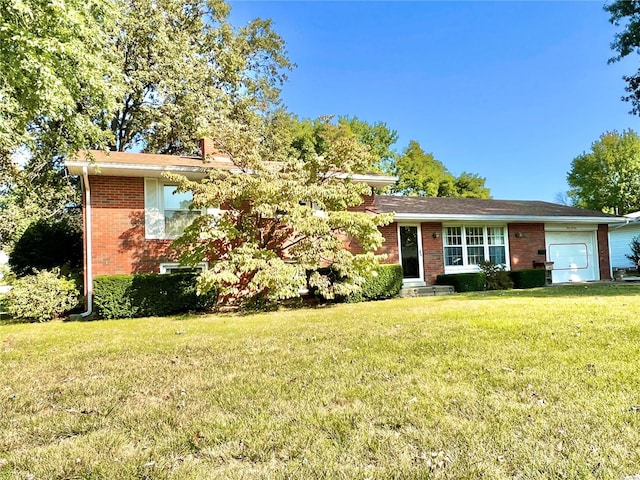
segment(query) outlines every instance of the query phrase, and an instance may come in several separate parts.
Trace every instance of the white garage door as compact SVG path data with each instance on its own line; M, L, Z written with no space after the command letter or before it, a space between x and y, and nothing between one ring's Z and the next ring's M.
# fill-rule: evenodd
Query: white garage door
M545 235L546 237L547 261L553 262L552 279L553 283L558 283L599 280L599 270L596 243L596 232L590 231L553 232L547 231Z

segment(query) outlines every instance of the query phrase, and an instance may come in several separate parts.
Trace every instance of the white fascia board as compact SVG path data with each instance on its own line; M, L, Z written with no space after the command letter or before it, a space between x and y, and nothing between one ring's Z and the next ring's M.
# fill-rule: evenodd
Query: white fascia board
M385 186L394 184L398 181L398 177L393 176L381 175L368 175L358 174L348 175L344 174L339 176L339 178L351 178L353 181L361 183L367 183L373 186Z
M450 222L491 222L512 223L516 222L529 223L584 223L613 224L618 223L621 221L615 218L597 217L561 216L534 216L494 215L467 215L427 214L403 213L394 213L394 220L399 221L427 221Z
M161 172L169 172L189 174L193 176L204 176L208 169L205 163L202 167L186 166L148 165L102 162L67 161L65 164L69 172L73 175L82 175L82 167L88 167L91 174L109 176L161 176ZM349 178L358 183L366 183L374 187L382 187L393 184L397 181L397 177L384 175L372 175L337 173L334 177L344 179ZM224 170L233 173L245 173L252 174L252 171L244 171L239 168Z
M374 187L382 187L394 184L398 181L398 177L386 175L366 174L351 174L340 172L324 174L323 177L328 178L332 177L342 179L350 179L355 182L360 183L366 183Z
M83 167L89 168L92 174L96 175L111 176L160 176L164 172L179 173L204 176L208 170L206 167L184 166L150 165L132 164L97 162L88 162L67 161L66 166L69 172L74 175L80 175ZM235 168L227 170L232 173L241 173L243 170Z

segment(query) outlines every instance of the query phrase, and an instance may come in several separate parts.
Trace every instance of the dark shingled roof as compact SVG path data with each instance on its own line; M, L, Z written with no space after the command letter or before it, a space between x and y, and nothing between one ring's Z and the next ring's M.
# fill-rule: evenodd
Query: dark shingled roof
M552 216L569 217L600 217L608 219L618 218L602 212L538 201L498 200L487 199L463 198L416 197L377 195L375 199L375 210L381 213L390 212L406 214L461 215L532 216L548 217Z

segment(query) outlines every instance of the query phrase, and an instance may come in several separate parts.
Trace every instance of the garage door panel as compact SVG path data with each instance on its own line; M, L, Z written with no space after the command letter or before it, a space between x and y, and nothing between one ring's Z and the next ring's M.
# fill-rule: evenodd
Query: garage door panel
M595 232L577 231L579 232L546 232L547 260L553 262L552 279L553 283L558 283L599 280L599 276L596 253L596 239Z
M586 243L565 243L561 244L550 244L549 249L549 256L554 259L554 269L562 270L579 268L577 269L585 269L589 267L589 261L588 248Z

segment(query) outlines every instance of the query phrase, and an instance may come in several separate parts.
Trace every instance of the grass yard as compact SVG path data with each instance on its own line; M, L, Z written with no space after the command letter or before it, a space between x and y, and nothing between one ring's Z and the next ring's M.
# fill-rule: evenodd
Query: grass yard
M579 478L620 479L640 473L640 286L605 284L409 299L250 315L219 315L90 322L35 324L0 324L0 478L5 479L273 479L426 479Z

